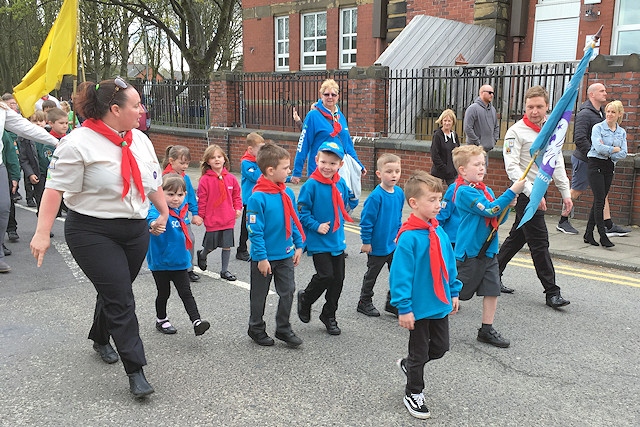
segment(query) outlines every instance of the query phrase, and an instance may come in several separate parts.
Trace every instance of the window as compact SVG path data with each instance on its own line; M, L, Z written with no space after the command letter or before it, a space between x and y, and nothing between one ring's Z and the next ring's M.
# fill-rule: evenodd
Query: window
M327 29L326 12L320 12L302 15L302 42L301 69L308 70L326 69L326 37Z
M276 62L275 67L276 71L289 71L289 16L284 16L280 17L275 17L275 43L276 55L275 53Z
M576 59L579 29L581 0L557 0L555 1L539 1L536 6L532 54L532 62L543 62L572 61Z
M612 48L612 54L623 55L634 53L640 53L640 8L638 8L637 0L619 0L616 4L616 14L614 20L615 25L614 30Z
M357 8L350 8L341 10L340 41L340 68L348 68L356 65L356 55L357 51L356 47L357 33Z

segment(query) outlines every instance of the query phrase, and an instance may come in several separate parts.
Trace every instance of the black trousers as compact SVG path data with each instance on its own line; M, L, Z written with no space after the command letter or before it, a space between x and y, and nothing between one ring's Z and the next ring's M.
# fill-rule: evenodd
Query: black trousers
M264 332L266 329L266 324L263 319L265 310L266 301L272 278L273 278L276 291L279 297L275 320L276 320L276 332L285 334L291 332L290 316L295 290L294 268L293 257L280 260L270 261L272 273L264 277L258 269L258 261L251 261L250 305L249 329L255 333Z
M9 189L10 207L8 221L6 229L7 232L13 231L17 231L17 222L15 216L15 203L13 200L13 195L16 193L12 193L12 184L13 186L12 179L8 178ZM4 229L3 232L4 234Z
M423 319L415 321L414 329L409 331L408 357L406 358L407 382L405 389L405 393L416 394L421 393L424 388L424 366L428 361L441 358L449 349L449 328L448 315L441 319Z
M606 234L603 215L605 200L610 189L614 174L614 163L609 159L601 159L588 157L588 176L589 184L592 190L593 196L593 203L590 212L586 229L587 233L592 233L595 225L601 235Z
M248 232L246 226L246 213L247 205L243 205L243 209L241 222L239 242L237 248L237 253L248 252L247 244L248 238Z
M544 211L537 210L533 217L519 229L517 227L524 214L524 210L529 202L529 198L522 193L518 197L515 208L516 212L516 217L512 227L508 236L501 246L497 257L499 265L500 277L507 265L516 253L527 243L529 247L537 276L541 282L548 297L560 294L560 288L556 284L554 268L549 251L549 245L548 232L544 217Z
M148 227L144 219L101 219L80 214L70 210L65 221L65 237L69 248L75 260L94 286L97 292L94 320L88 338L99 344L106 344L112 336L126 373L133 373L146 364L143 344L139 334L139 326L135 311L135 302L132 288L132 284L138 274L145 257L149 241Z
M156 314L158 319L163 319L167 318L167 304L171 291L171 282L173 281L175 287L189 317L192 323L201 318L194 298L191 290L188 270L177 270L175 271L151 271L157 287L157 295L155 303L156 307Z
M319 299L322 293L326 291L324 304L321 315L326 318L334 318L338 307L338 301L342 291L345 274L345 259L344 252L339 255L334 256L329 253L319 253L313 255L313 260L316 271L306 289L304 295L304 303L310 306Z
M393 252L385 256L377 256L368 254L367 263L367 270L364 276L362 286L361 288L360 301L365 302L371 302L374 295L373 289L378 276L378 275L386 263L389 270L390 270L393 257ZM390 294L389 292L387 300L390 301Z

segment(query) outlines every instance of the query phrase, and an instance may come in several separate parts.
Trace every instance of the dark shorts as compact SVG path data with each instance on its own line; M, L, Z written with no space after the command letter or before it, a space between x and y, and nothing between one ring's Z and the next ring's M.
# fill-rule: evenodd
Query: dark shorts
M234 229L227 229L225 230L221 230L209 232L206 232L203 241L203 246L206 250L210 252L218 248L229 248L235 246L234 239Z
M585 191L589 188L588 175L588 163L583 161L572 155L571 158L572 168L571 189L579 191Z
M481 296L500 296L500 282L499 267L497 257L490 258L484 257L480 257L468 258L463 261L457 261L458 279L464 284L458 298L464 301L472 298L474 294Z

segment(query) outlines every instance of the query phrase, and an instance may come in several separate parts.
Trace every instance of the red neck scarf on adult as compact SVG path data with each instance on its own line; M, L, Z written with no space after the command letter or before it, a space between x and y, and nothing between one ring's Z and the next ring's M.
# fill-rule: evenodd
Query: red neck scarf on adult
M339 211L341 212L344 219L349 222L353 222L353 219L350 217L345 208L344 202L336 185L336 184L340 179L339 173L334 173L333 179L325 178L320 172L317 168L309 177L323 184L331 185L332 189L332 203L334 207L334 226L332 231L336 231L340 225Z
M247 160L255 163L256 161L256 156L250 153L248 149L244 154L241 159L241 162L245 160Z
M165 175L171 173L177 173L177 171L175 171L170 163L169 163L165 169L163 170L162 175ZM185 176L185 172L182 172L180 175L184 177Z
M218 181L218 186L219 194L218 198L214 203L214 207L217 207L221 205L223 201L227 199L227 189L226 185L224 181L225 176L228 175L228 171L224 167L220 174L217 173L211 169L207 170L207 175L210 175L216 177Z
M398 233L396 241L404 231L411 230L429 230L429 252L430 264L433 281L434 291L438 299L444 303L449 304L445 289L443 284L449 282L449 277L443 257L439 238L436 233L436 229L438 225L438 221L434 218L426 222L416 216L412 213L407 220L402 225Z
M538 133L541 131L541 126L537 125L530 121L526 115L523 116L523 121L525 124L527 126L533 130Z
M186 223L184 219L187 213L188 209L188 205L184 204L182 208L180 209L179 213L176 213L175 209L169 208L169 212L170 216L178 219L182 230L185 236L186 242L186 248L190 250L193 246L193 243L189 235L189 231Z
M136 160L130 149L132 142L132 131L128 130L122 138L101 120L93 119L86 119L83 123L83 127L86 127L103 136L117 146L121 147L122 151L121 170L121 174L123 178L123 184L122 199L129 192L130 186L130 179L133 178L136 187L140 193L143 201L145 200L145 194L140 171Z
M333 131L334 132L330 133L331 138L336 136L342 131L342 127L340 123L339 122L339 111L336 110L336 111L333 115L321 108L316 109L326 118L331 122L333 127Z
M49 133L54 137L59 140L66 135L64 134L59 134L53 130L50 130Z
M465 180L459 175L455 181L456 186L454 191L454 195L451 201L455 201L455 196L459 187L462 185L468 185L473 188L475 188L483 192L486 198L491 202L495 200L493 196L488 191L484 182L469 183ZM486 226L490 226L494 229L497 229L498 225L498 219L495 217L490 218L486 216L485 220Z
M292 218L301 235L303 240L307 240L306 239L303 229L292 203L291 199L285 191L286 187L284 183L276 183L267 179L263 176L260 176L254 187L253 192L263 192L269 194L280 194L281 196L284 208L284 219L286 230L286 238L288 239L292 236L291 220Z

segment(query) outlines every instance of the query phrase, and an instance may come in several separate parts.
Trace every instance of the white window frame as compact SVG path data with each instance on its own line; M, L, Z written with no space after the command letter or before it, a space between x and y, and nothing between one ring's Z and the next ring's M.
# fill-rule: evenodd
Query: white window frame
M611 46L611 54L615 55L619 54L618 49L619 36L621 32L632 31L640 31L640 21L636 24L618 25L620 12L620 8L621 2L617 1L615 4L613 27L612 41ZM637 3L633 5L637 7ZM630 3L628 6L632 4Z
M300 60L300 70L326 70L327 54L326 50L327 36L327 14L325 10L321 12L316 12L306 13L301 15L301 23L300 28L301 32L300 41L301 39L300 47L301 51ZM305 37L305 17L314 16L314 35L309 37ZM325 49L324 51L317 50L306 52L305 49L305 42L309 41L313 41L314 47L318 48L318 42L324 39ZM323 14L325 23L324 34L320 34L323 32L318 30L318 17ZM305 64L305 58L313 58L313 64ZM318 60L322 57L324 57L324 63L318 63Z
M344 61L344 56L347 55L350 59L352 55L357 55L357 48L352 48L354 41L357 41L357 7L341 9L340 14L340 40L339 44L340 60L339 68L344 69L356 66L356 62ZM351 23L355 18L355 26L356 24L355 32L344 32L345 28L345 19L349 19ZM344 38L348 38L347 37L351 39L351 45L346 48L344 46Z
M275 34L274 38L275 42L275 71L285 72L289 71L289 31L289 16L276 16L274 22L274 28ZM279 25L282 21L286 29L286 33L282 39L279 39ZM282 53L279 51L281 46L284 48Z

